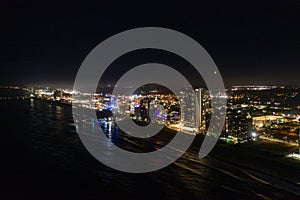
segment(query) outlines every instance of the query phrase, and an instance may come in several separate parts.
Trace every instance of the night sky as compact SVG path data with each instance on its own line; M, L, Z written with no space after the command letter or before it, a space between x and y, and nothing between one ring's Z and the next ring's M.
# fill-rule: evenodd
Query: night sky
M6 0L1 2L0 13L1 44L0 53L0 85L16 84L21 85L33 84L38 85L47 85L57 87L72 87L73 82L80 65L89 52L102 41L115 34L133 28L150 26L170 28L181 32L195 39L207 50L219 68L226 86L248 84L290 84L299 85L300 57L300 0L264 1L198 1L202 3L192 5L185 1L180 3L172 2L168 3L164 1L143 3L129 3L125 0L121 4L116 2L112 3L98 1L98 3L88 3L84 1L80 3L71 2L35 1L24 1ZM182 63L171 56L157 56L154 52L147 53L137 56L128 55L127 59L120 59L111 71L111 74L121 72L121 67L155 59L167 64ZM185 75L194 82L198 79L188 70ZM181 67L184 72L184 61Z

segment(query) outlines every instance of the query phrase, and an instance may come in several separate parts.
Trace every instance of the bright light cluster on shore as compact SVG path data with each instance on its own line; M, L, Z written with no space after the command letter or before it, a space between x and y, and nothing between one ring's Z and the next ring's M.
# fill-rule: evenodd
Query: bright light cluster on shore
M300 154L294 153L290 154L286 156L292 158L299 160L300 160Z

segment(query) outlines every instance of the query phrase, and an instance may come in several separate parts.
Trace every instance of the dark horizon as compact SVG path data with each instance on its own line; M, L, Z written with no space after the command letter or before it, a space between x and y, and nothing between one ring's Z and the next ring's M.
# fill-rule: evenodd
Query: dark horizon
M300 85L298 76L300 63L298 56L300 51L300 29L298 25L300 3L292 0L282 2L254 2L244 5L238 1L222 2L215 3L210 1L203 1L196 5L169 3L151 4L132 4L123 3L117 6L107 3L63 3L57 4L48 2L20 1L6 1L2 3L1 12L1 51L0 62L1 70L0 85L48 85L52 87L66 87L71 88L77 72L83 60L94 47L110 36L129 29L148 26L170 28L181 32L193 38L205 48L213 59L221 72L226 88L235 85ZM110 73L118 73L124 66L149 61L154 57L157 61L172 65L177 59L169 61L170 57L155 57L144 54L136 61L134 57L120 62ZM199 77L195 77L193 73L186 71L186 76L194 83L198 84ZM185 68L186 64L177 68Z

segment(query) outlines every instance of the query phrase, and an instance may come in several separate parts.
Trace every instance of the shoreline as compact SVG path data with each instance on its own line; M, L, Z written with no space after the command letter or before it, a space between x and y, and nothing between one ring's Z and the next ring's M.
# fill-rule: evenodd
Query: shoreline
M259 138L260 139L274 142L278 143L289 144L293 146L298 146L299 144L295 142L290 142L286 141L276 138L271 138L260 135Z

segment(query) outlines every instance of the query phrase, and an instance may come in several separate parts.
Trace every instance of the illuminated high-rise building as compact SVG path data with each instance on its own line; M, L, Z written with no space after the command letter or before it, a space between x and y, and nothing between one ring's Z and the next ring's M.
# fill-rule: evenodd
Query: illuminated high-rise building
M209 121L208 122L210 111L210 106L209 95L208 90L207 90L203 88L198 88L193 91L193 93L186 90L181 92L180 102L180 106L182 107L181 119L181 123L182 127L184 127L194 131L204 133L208 127Z
M247 114L240 110L229 110L227 113L225 129L226 129L226 134L232 136L243 139L246 139L251 137L252 130L252 118Z
M199 121L198 122L198 128L200 132L205 132L209 123L210 106L209 95L208 90L207 90L203 88L197 88L199 89L195 89L195 93L196 97L195 103L197 103L195 106L195 120Z
M196 108L195 95L194 93L189 91L190 90L184 90L180 92L180 97L181 115L181 127L185 127L185 129L189 129L193 131L196 130L197 130L197 126L195 118L195 112Z

